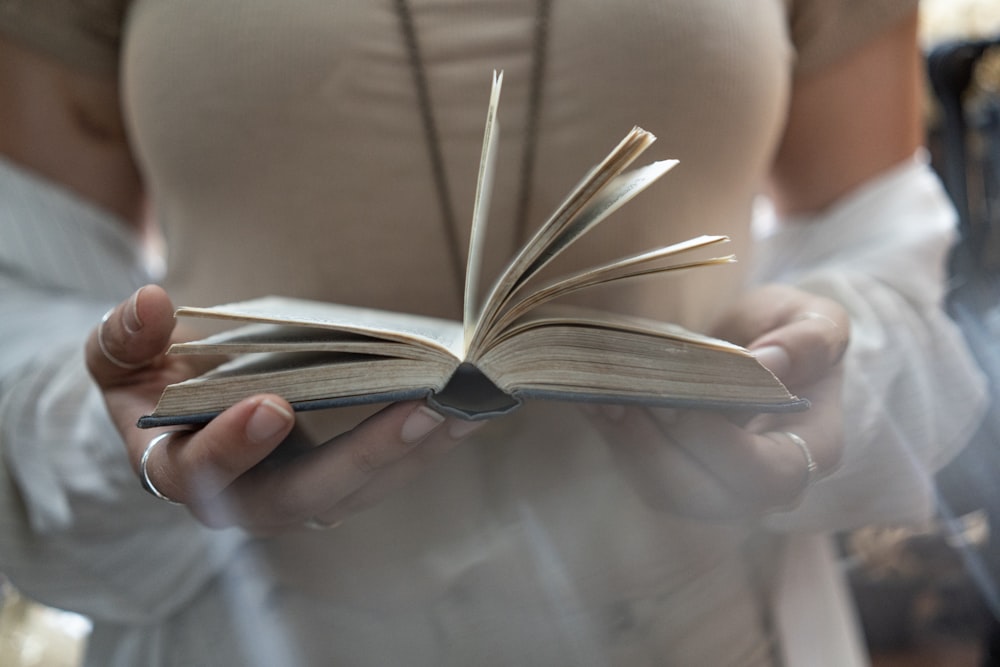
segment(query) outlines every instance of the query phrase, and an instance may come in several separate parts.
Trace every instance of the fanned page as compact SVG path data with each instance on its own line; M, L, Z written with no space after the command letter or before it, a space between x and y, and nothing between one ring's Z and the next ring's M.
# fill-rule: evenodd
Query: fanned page
M237 355L298 352L311 353L345 353L363 355L374 355L419 360L441 359L443 353L436 348L432 349L410 343L397 342L366 334L344 332L322 327L262 323L258 324L246 324L235 329L218 333L199 340L172 344L168 351L171 355Z
M538 253L531 265L520 272L520 276L505 296L509 296L575 241L604 220L668 171L678 164L678 160L662 160L637 169L629 173L618 176L605 187L597 192L592 199L576 217L568 218L565 225L553 229L554 237L537 246ZM525 262L531 257L524 257Z
M481 354L485 353L498 338L503 337L508 327L535 309L550 301L587 288L633 278L714 265L733 263L737 260L733 254L679 262L675 256L694 250L729 241L728 237L706 235L668 246L619 259L566 276L561 277L533 290L522 299L510 302L489 325L478 346L468 353L468 360L474 362Z
M266 323L321 328L348 334L357 334L383 340L416 346L461 360L463 351L462 326L459 322L430 317L291 298L271 296L208 308L184 307L178 309L177 316L200 317L249 323Z
M752 356L747 350L733 343L690 330L677 324L643 317L611 312L572 305L551 305L543 311L532 311L506 330L494 343L511 339L527 330L556 325L564 325L602 330L616 331L653 336L668 340L693 344L745 356Z
M467 345L467 351L480 350L482 340L489 335L489 330L496 317L512 294L550 261L577 239L602 221L677 164L676 160L659 161L625 175L621 174L656 139L652 134L635 126L601 163L591 170L529 241L494 283L477 317L472 339Z
M498 108L504 73L494 71L490 100L487 112L483 143L477 180L465 279L463 313L463 358L468 348L479 312L478 297L479 276L481 272L483 248L485 241L489 207L492 191L499 133Z

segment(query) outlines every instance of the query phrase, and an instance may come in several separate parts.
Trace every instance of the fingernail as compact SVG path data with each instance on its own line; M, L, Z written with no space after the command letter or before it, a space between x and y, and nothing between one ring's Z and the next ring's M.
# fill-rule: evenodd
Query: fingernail
M265 443L287 427L294 417L288 410L268 399L264 399L256 408L246 425L245 433L248 439L256 443Z
M779 378L787 374L791 368L791 360L787 352L783 347L775 345L769 345L751 351L755 358Z
M138 297L143 288L134 292L124 310L122 320L124 328L131 334L135 334L142 328L143 324L138 314L137 305Z
M421 406L411 412L405 421L402 427L400 436L403 442L412 444L421 440L433 431L444 422L445 418L444 416L426 406Z
M830 317L814 311L807 311L802 313L794 319L797 321L806 320L819 320L828 324L835 329L840 329L839 325Z
M485 424L487 422L482 420L476 421L461 419L453 419L449 426L448 433L452 439L460 439L470 434Z

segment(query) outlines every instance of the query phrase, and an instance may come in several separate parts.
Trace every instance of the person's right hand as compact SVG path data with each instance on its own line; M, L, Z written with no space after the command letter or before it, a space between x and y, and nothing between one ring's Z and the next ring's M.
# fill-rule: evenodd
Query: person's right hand
M153 486L166 497L184 505L202 522L212 527L241 526L253 532L267 534L295 528L331 526L381 500L421 472L481 423L444 417L421 402L396 403L385 408L352 429L316 446L290 437L296 419L289 403L277 395L263 394L244 399L196 431L179 430L149 452L146 471ZM87 340L86 357L89 370L103 392L109 413L121 434L133 469L141 476L140 462L151 440L164 430L141 430L135 425L139 417L152 411L164 387L204 371L189 356L163 354L169 342L180 337L175 330L174 306L161 287L146 286L113 309Z

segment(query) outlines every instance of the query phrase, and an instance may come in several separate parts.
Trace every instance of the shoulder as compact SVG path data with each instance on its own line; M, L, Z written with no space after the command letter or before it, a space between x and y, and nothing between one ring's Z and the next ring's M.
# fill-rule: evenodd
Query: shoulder
M815 71L862 47L894 25L913 15L918 9L919 0L784 0L787 7L789 33L796 52L796 72L800 74Z
M23 46L57 58L72 66L98 75L111 76L117 72L118 54L124 20L131 0L0 0L0 35Z

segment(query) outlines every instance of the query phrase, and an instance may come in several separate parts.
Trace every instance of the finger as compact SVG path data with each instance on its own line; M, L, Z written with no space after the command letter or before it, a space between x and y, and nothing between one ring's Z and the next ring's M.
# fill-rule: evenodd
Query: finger
M616 463L642 501L654 509L676 513L685 516L707 519L729 518L746 514L746 509L736 496L697 459L664 435L663 427L644 410L617 406L587 407L586 412L609 446Z
M821 377L841 359L850 339L850 321L846 311L838 302L786 285L767 285L751 291L712 328L714 334L750 348L761 362L792 388L797 388Z
M790 322L772 330L753 341L748 347L762 364L766 366L788 385L793 387L805 385L820 379L842 360L850 339L850 324L842 309L822 303L811 304L817 309L801 311Z
M483 421L470 421L459 419L450 419L447 423L424 442L393 464L384 469L358 490L331 506L315 513L312 517L320 526L329 527L336 526L349 517L376 505L394 492L402 488L422 474L442 456L451 450L463 439L487 423Z
M286 437L294 424L294 415L289 404L278 396L261 395L246 399L225 411L200 430L187 434L180 434L150 453L144 471L150 482L164 495L188 506L195 515L209 525L230 525L229 509L217 502L218 497L236 480L265 459ZM133 463L139 472L142 452L132 451Z
M595 422L610 445L617 462L643 500L652 507L702 519L743 518L794 505L799 501L810 477L802 450L787 434L780 432L758 435L739 428L720 416L686 412L660 420L660 411L639 409L622 410L616 422L603 417Z
M168 296L160 287L149 285L138 290L128 299L109 311L100 325L91 332L85 348L87 366L98 385L104 388L112 387L136 376L158 359L168 345L174 326L173 307Z
M790 435L780 431L757 434L734 425L726 420L702 413L687 413L665 432L671 439L707 469L738 498L756 511L765 511L794 504L799 500L811 475L802 451Z
M803 395L810 399L811 407L807 412L788 414L760 414L746 426L747 430L756 433L792 432L804 439L817 465L817 477L823 477L832 473L839 467L844 452L843 416L841 411L843 384L843 373L839 370L834 370L820 381L803 388Z
M285 438L258 466L263 467L279 467L284 465L320 445L305 429L296 425Z
M389 467L409 454L433 433L439 430L446 421L444 416L421 403L407 402L392 405L369 418L350 431L342 434L277 469L257 469L239 480L229 494L239 515L235 518L243 525L259 528L277 528L300 524L317 513L328 509L352 494Z

